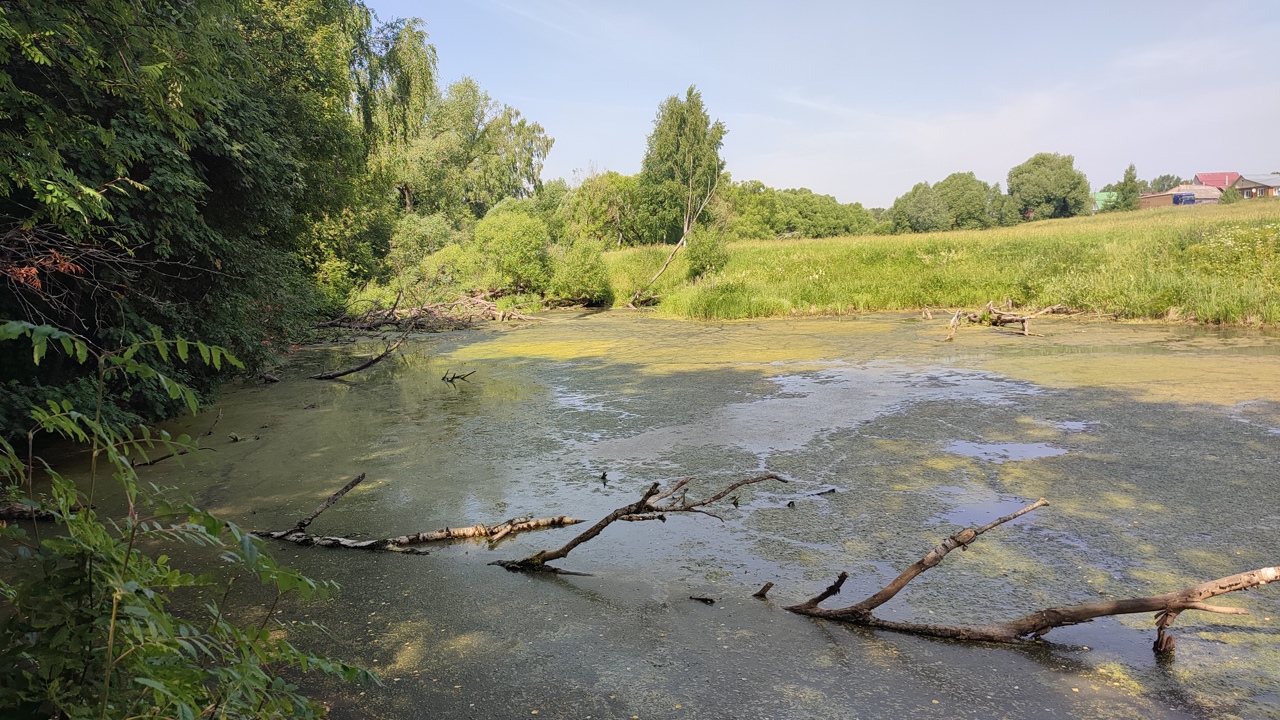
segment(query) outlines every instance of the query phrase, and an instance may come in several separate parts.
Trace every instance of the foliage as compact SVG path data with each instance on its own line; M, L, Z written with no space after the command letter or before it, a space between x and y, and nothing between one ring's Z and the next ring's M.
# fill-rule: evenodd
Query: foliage
M1149 186L1150 192L1159 193L1167 192L1173 188L1186 183L1184 179L1179 176L1170 174L1163 174L1150 181Z
M727 319L796 313L832 313L950 307L982 307L988 300L1010 298L1017 306L1038 307L1063 304L1076 309L1139 318L1193 317L1202 322L1280 323L1280 241L1274 232L1280 217L1280 202L1261 201L1227 206L1204 206L1193 213L1174 207L1131 213L1085 216L1054 223L1021 223L1014 227L901 236L772 241L746 241L729 244L729 263L713 277L697 282L665 283L654 289L663 298L658 311L677 316ZM605 254L614 286L622 292L638 278L650 277L666 256L659 248L634 248Z
M399 192L405 213L442 214L459 223L484 216L490 208L506 198L531 196L539 187L542 162L554 142L540 126L523 118L518 110L496 102L469 77L450 85L439 99L432 101L414 135L403 143L378 151L388 157L379 161L379 166Z
M1219 198L1219 204L1232 204L1243 200L1243 197L1239 190L1234 187L1225 188Z
M565 198L564 211L568 218L566 232L570 237L594 239L621 247L625 244L641 244L645 236L637 213L638 199L638 178L610 171L600 174L590 174Z
M646 150L638 180L640 212L657 219L657 234L644 240L671 243L681 242L699 220L706 204L715 193L724 169L724 163L719 154L727 130L721 121L712 122L704 107L701 95L694 86L689 86L683 99L673 94L660 104L652 132L648 137Z
M777 237L827 237L868 232L874 225L874 218L859 203L841 204L833 196L817 194L806 188L782 190L774 190L755 180L735 183L726 183L721 191L729 205L725 231L734 239L765 239Z
M142 3L89 0L73 3L14 0L0 10L0 236L1 315L20 315L73 328L97 347L108 347L153 325L226 345L254 366L312 318L321 302L306 273L329 261L360 264L333 247L307 255L314 223L339 216L350 202L364 159L359 132L349 113L352 86L348 59L365 16L360 6L338 0L286 0L274 3L237 3L224 0ZM6 350L0 357L6 375L49 386L74 382L84 368L56 362L37 368L18 365ZM195 388L208 391L215 375L202 368L184 370ZM135 396L127 410L142 413L163 405L162 398ZM136 383L118 377L116 384L132 388Z
M31 359L38 365L51 350L90 368L98 381L96 403L81 411L67 398L31 408L30 442L41 433L88 446L93 462L86 494L45 464L48 499L36 497L36 457L20 458L12 446L0 439L0 482L22 488L23 502L53 514L58 531L29 537L20 527L0 525L0 535L15 552L2 553L0 648L0 705L33 716L122 718L215 716L237 718L320 717L325 711L278 674L284 669L320 671L353 680L370 677L360 669L301 651L282 638L273 622L274 604L257 627L236 625L228 601L231 579L227 579L221 602L205 606L204 617L180 614L171 602L176 592L191 588L216 588L216 581L179 570L166 555L151 556L140 549L186 544L214 549L239 574L256 578L282 595L319 596L328 589L274 562L255 538L219 518L141 487L133 465L154 449L179 451L193 447L189 438L131 430L102 421L102 394L109 375L124 374L153 383L195 411L196 394L159 371L148 359L240 366L240 361L220 347L163 338L157 328L152 339L109 352L95 351L84 339L49 327L14 321L0 325L0 340L30 339ZM128 513L121 519L103 519L92 504L101 466L110 468L128 503Z
M1112 191L1117 193L1116 199L1101 209L1105 212L1124 211L1132 211L1138 209L1141 190L1137 176L1136 165L1130 164L1127 168L1121 182L1114 184Z
M591 306L608 306L612 304L614 297L603 255L604 242L588 238L579 238L569 243L556 245L552 249L552 260L553 274L546 294L554 302Z
M1008 193L1012 196L1021 215L1028 219L1045 219L1069 217L1087 213L1092 206L1088 180L1083 173L1074 169L1074 156L1051 153L1039 153L1009 171L1007 181Z
M979 180L972 172L961 173L957 172L932 186L946 204L950 218L949 229L981 229L998 223L990 211L993 194L993 187Z
M728 263L728 251L723 233L711 228L701 226L695 228L687 238L687 251L685 259L688 267L687 276L693 279L717 272Z
M465 234L455 229L453 224L444 214L422 215L415 213L401 214L392 234L391 249L386 258L386 263L395 274L400 275L413 268L417 268L431 254L449 245L459 243L465 240Z
M550 237L546 224L539 219L523 213L507 212L484 218L476 225L474 233L474 249L482 254L484 262L490 273L487 289L507 293L540 293L545 290L550 279L550 259L548 253Z
M896 199L889 211L894 233L912 232L930 232L950 229L952 225L951 212L942 194L931 187L927 182L917 184L908 192Z

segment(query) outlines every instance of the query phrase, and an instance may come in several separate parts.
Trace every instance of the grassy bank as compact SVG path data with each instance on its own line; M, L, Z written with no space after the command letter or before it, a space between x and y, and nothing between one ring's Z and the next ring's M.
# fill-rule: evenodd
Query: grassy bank
M1017 306L1034 307L1062 304L1075 309L1139 318L1192 318L1205 322L1246 323L1280 323L1280 203L1260 200L1222 206L1176 207L1031 223L1011 228L913 235L743 242L729 245L730 259L722 271L697 281L687 281L687 267L677 261L653 289L661 296L660 312L677 317L729 319L791 314L815 314L983 305L989 300L1011 299ZM624 299L654 274L670 248L652 247L609 252L605 256L616 297Z

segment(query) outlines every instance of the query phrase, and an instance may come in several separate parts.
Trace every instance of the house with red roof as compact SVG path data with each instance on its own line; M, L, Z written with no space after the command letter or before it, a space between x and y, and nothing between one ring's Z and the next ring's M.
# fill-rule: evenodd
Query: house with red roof
M1217 188L1221 191L1233 185L1240 177L1240 173L1234 172L1212 172L1208 173L1197 173L1193 179L1193 183Z

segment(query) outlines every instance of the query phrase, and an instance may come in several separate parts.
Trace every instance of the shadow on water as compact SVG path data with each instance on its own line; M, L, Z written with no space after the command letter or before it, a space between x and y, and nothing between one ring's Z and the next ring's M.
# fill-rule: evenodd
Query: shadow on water
M520 535L493 552L481 543L456 543L417 557L278 547L276 553L314 577L336 580L345 588L328 604L285 608L282 621L319 620L331 634L306 640L379 670L385 688L314 687L334 703L333 717L647 717L1276 717L1280 662L1275 630L1280 598L1268 589L1220 601L1254 613L1229 621L1180 617L1177 661L1168 666L1154 661L1150 617L1111 618L1050 633L1049 642L1018 648L954 643L814 622L782 609L824 588L842 569L852 575L837 603L869 595L961 525L986 523L1043 495L1053 504L1000 528L920 578L882 611L888 619L981 624L1056 605L1150 594L1273 563L1280 513L1274 509L1280 394L1273 335L1170 327L1046 322L1042 339L973 331L941 345L945 322L905 322L900 316L694 325L623 313L561 314L546 324L423 337L405 355L338 384L302 379L361 353L343 345L300 355L279 385L242 387L225 395L213 454L147 469L144 479L178 487L247 527L287 527L356 473L370 477L316 522L319 533L379 536L535 515L569 514L591 520L634 500L647 483L695 476L695 494L764 469L786 475L791 484L746 487L713 518L687 517L613 527L560 564L595 577L527 577L484 565L560 545L583 526ZM765 580L777 583L767 602L749 597ZM469 383L441 381L448 372L472 372ZM203 431L204 416L173 428Z

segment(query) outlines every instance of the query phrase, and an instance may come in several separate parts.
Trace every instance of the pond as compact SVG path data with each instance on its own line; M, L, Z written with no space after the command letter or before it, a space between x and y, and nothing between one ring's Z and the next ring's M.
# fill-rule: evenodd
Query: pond
M665 522L617 523L557 564L592 576L526 576L486 564L560 546L586 525L523 534L490 549L479 541L433 546L429 555L375 554L277 544L275 553L310 575L342 585L328 602L284 607L279 616L305 644L376 669L384 687L311 686L337 717L767 718L940 717L1280 717L1280 593L1270 587L1217 600L1252 612L1248 617L1186 613L1175 623L1176 660L1156 661L1150 615L1109 618L1051 632L1044 642L1012 647L942 641L811 620L782 609L817 593L844 570L852 576L830 607L861 600L963 525L984 523L1044 496L1052 504L996 529L924 575L880 611L885 618L956 624L993 623L1044 607L1167 592L1214 578L1277 563L1280 513L1275 501L1280 444L1280 338L1270 332L1059 319L1035 323L1036 338L989 328L964 328L947 344L945 321L899 315L694 324L617 311L552 313L540 322L417 337L396 357L338 383L304 379L376 349L375 338L303 350L280 373L283 383L232 387L210 413L175 424L174 431L203 432L221 412L209 453L144 469L144 480L178 487L206 507L257 530L288 528L359 472L369 478L314 523L314 533L377 537L533 516L571 515L591 522L636 499L648 484L692 477L695 496L767 470L790 480L742 488L712 516L674 515ZM766 581L776 585L765 602L750 597ZM475 372L466 381L443 382L447 372Z

